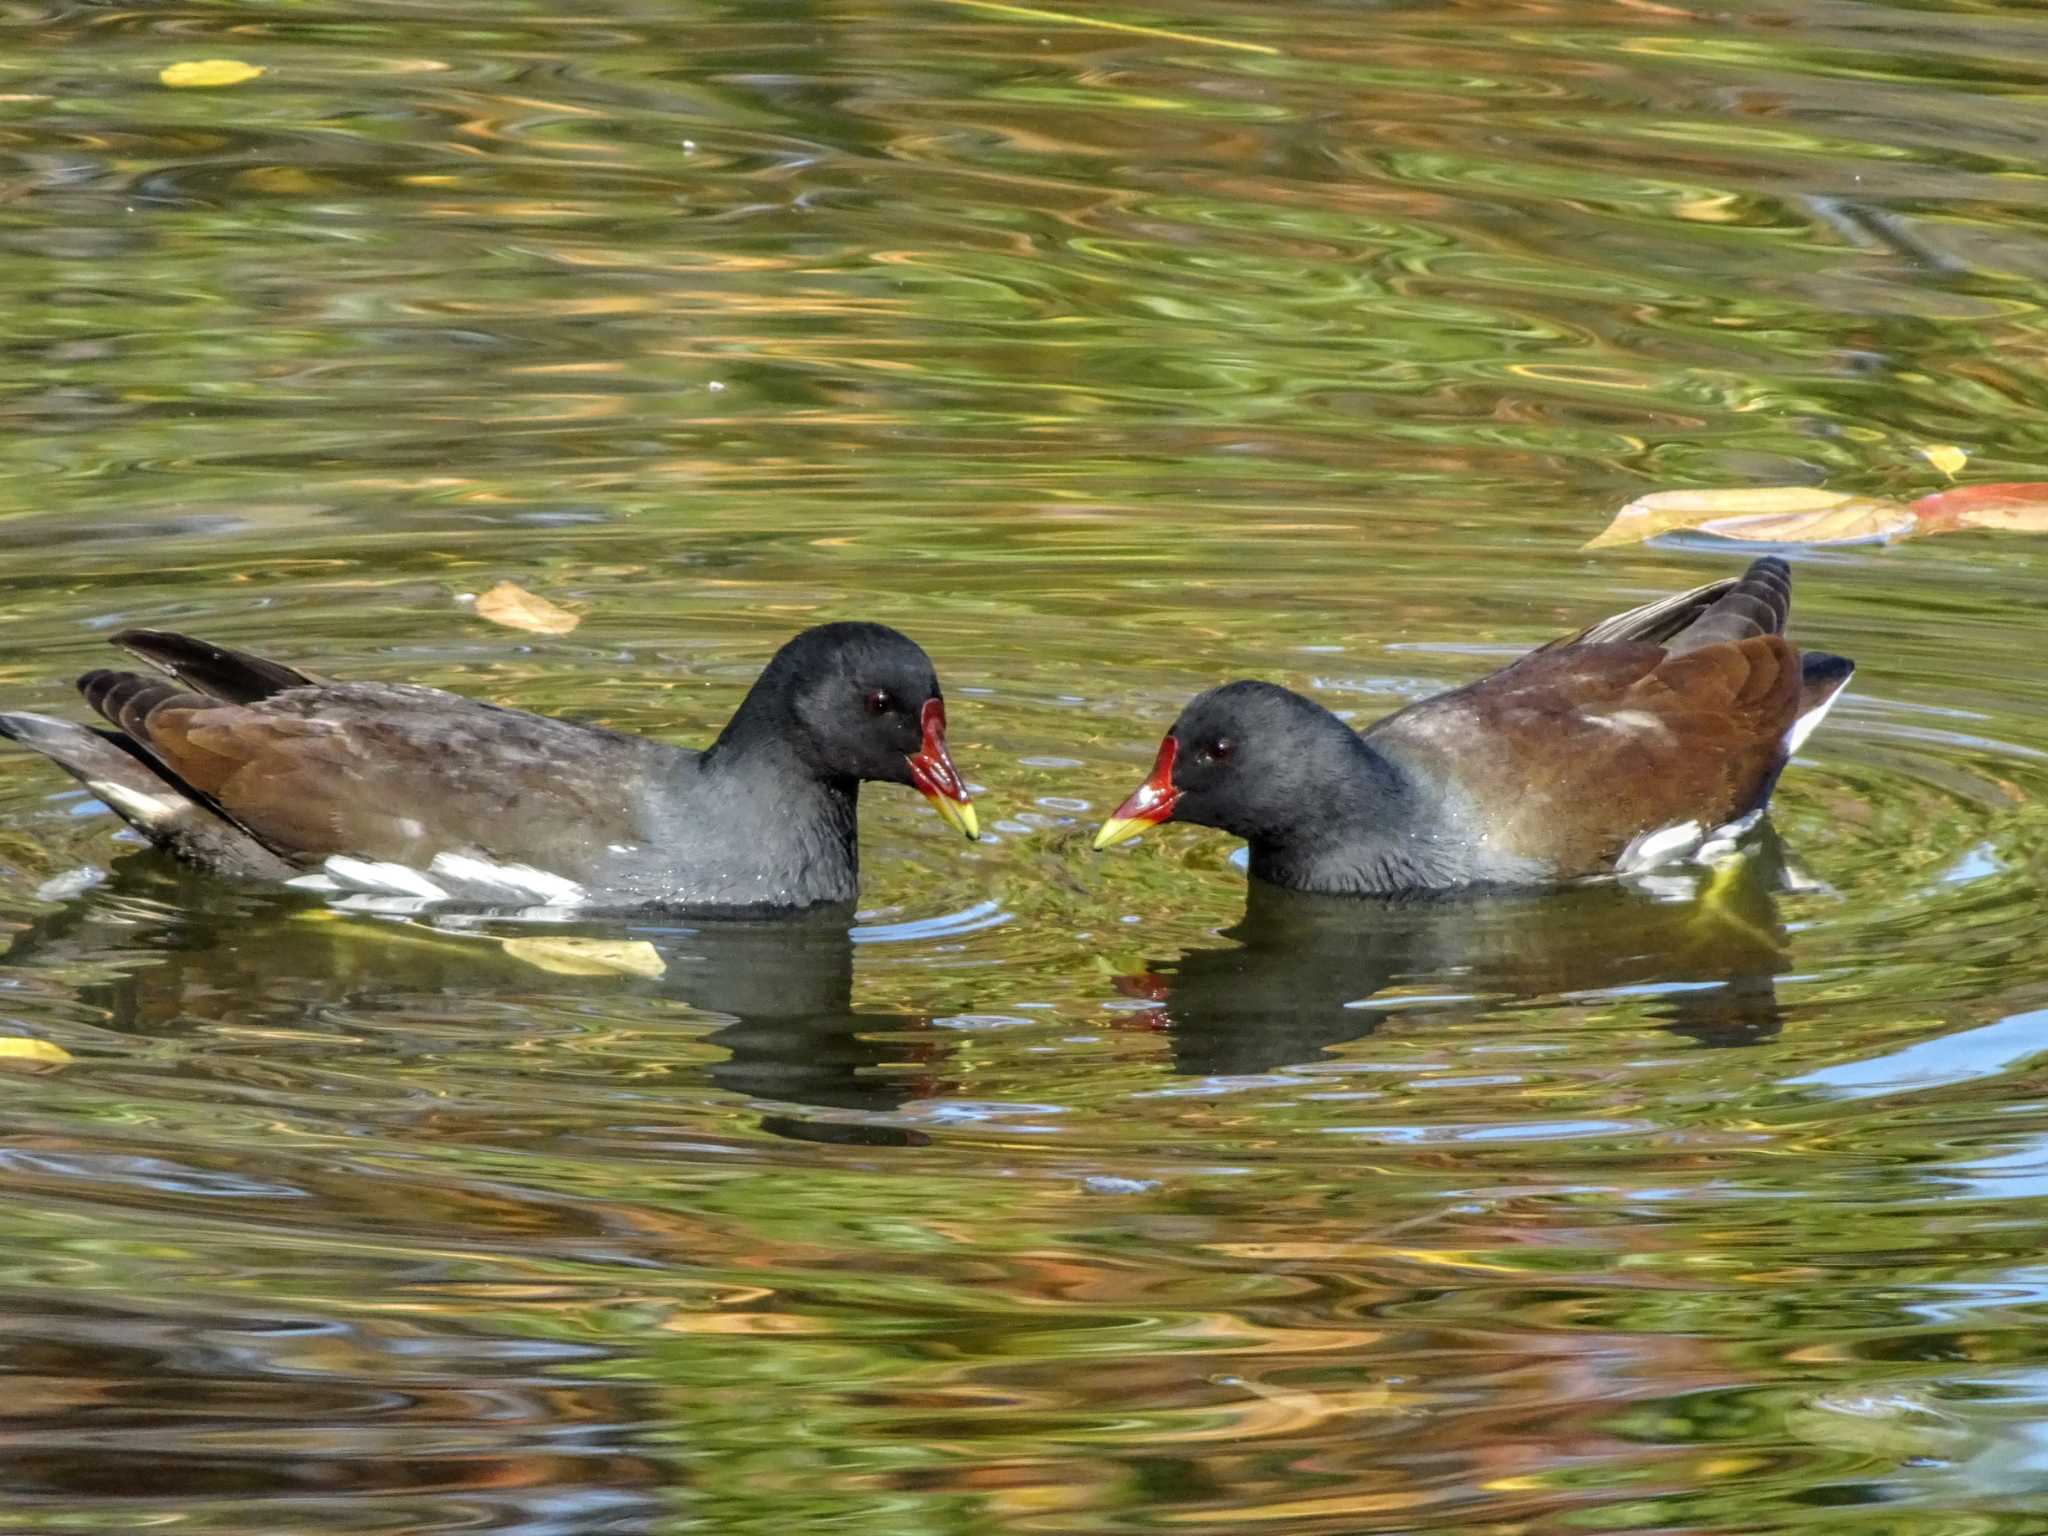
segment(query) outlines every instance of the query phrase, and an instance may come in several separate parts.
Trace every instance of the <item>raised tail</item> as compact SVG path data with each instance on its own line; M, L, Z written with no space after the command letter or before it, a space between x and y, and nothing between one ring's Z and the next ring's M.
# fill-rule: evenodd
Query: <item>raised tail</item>
M134 751L121 735L26 711L0 712L0 735L51 759L155 844L218 873L271 880L287 878L298 871L201 798Z
M1756 560L1684 628L1671 636L1666 645L1674 655L1716 644L1738 642L1760 636L1783 634L1789 615L1791 591L1790 567L1781 557L1769 556Z

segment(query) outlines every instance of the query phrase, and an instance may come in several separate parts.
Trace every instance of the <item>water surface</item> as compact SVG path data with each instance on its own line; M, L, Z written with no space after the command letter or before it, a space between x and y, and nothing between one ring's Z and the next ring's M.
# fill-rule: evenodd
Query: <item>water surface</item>
M763 928L642 923L663 978L550 975L503 948L514 927L401 924L193 880L141 853L104 808L36 760L0 759L0 1030L62 1046L70 1066L1 1077L0 1355L9 1531L414 1532L1808 1532L1992 1536L2048 1530L2048 963L2039 940L2048 769L2039 540L1973 535L1800 558L1794 627L1863 670L1780 790L1773 843L1719 882L1494 902L1343 908L1248 892L1224 838L1187 828L1099 857L1086 844L1190 692L1231 675L1271 676L1365 719L1615 609L1732 569L1725 545L1580 550L1620 502L1665 486L1794 483L1913 495L1942 483L1917 448L1961 445L1971 479L2047 478L2048 21L1998 4L1191 5L1091 15L1166 36L959 4L316 4L0 8L0 702L61 713L123 625L182 627L348 677L408 678L699 743L790 631L827 615L898 623L935 654L990 839L968 847L905 792L867 794L858 916ZM462 599L509 577L587 614L557 640L490 627ZM221 56L266 70L225 91L163 89L164 65Z

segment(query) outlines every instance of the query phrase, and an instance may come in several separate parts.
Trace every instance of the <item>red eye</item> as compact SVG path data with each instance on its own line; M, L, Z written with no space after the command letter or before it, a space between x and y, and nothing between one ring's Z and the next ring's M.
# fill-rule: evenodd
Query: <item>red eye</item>
M1235 741L1229 738L1218 738L1208 747L1207 754L1213 761L1224 762L1229 761L1235 750Z
M887 713L894 707L894 699L886 689L874 689L865 695L864 703L866 711L869 715L878 717Z

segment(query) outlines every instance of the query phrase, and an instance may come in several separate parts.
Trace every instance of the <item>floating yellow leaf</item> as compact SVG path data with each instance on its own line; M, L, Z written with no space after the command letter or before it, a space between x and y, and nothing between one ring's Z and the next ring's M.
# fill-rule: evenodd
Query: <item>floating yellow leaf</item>
M160 83L171 88L210 88L236 85L261 76L264 72L263 68L232 59L211 59L179 63L165 67L159 74Z
M501 942L506 953L534 967L554 974L591 976L621 974L652 978L664 976L667 967L654 945L644 940L612 940L569 936L505 937Z
M39 1065L65 1065L73 1061L72 1055L61 1047L47 1041L23 1037L0 1037L0 1061L16 1061Z
M505 626L546 634L567 634L581 622L579 616L506 580L481 594L475 602L476 612L483 618Z
M1968 463L1967 451L1953 445L1927 445L1916 450L1931 464L1952 479Z

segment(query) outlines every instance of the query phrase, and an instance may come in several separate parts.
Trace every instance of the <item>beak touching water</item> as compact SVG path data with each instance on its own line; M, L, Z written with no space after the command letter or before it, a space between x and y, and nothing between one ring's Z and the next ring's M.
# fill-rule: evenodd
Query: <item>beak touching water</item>
M970 840L979 840L978 820L962 780L950 759L945 739L945 713L943 701L936 697L926 700L919 715L922 739L919 751L907 758L913 783L946 822Z
M1093 847L1099 851L1138 835L1153 826L1171 819L1180 792L1174 787L1172 774L1177 748L1176 739L1169 735L1162 743L1150 775L1104 823L1094 841Z

